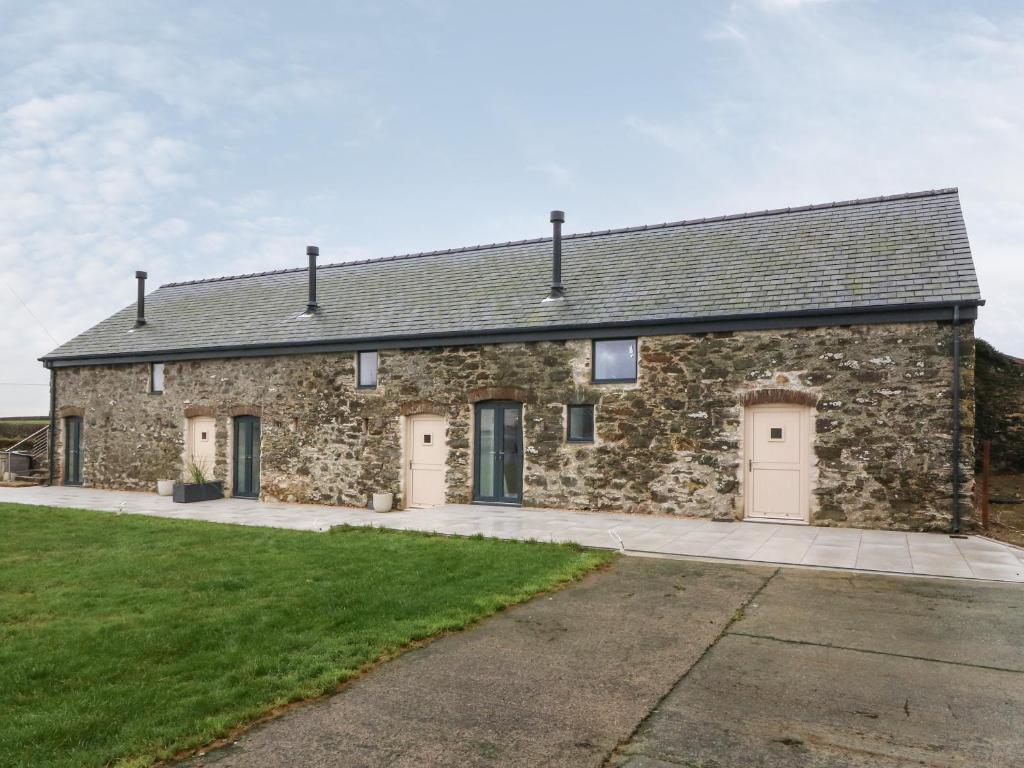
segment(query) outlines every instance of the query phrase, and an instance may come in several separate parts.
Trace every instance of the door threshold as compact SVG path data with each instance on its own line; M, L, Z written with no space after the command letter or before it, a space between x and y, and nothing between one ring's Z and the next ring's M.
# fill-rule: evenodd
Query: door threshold
M473 500L470 505L481 506L500 506L505 507L520 508L523 506L521 502L504 502Z
M805 526L811 526L809 521L802 520L763 518L751 518L745 517L741 519L743 522L777 524Z

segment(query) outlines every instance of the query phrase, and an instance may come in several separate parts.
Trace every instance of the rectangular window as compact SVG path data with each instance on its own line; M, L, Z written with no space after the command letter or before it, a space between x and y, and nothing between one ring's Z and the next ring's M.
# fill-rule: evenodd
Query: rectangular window
M163 393L164 389L164 363L152 363L150 367L150 393L157 394Z
M587 404L582 405L568 405L568 417L567 438L568 442L594 442L594 406Z
M359 388L376 388L378 379L377 373L378 365L378 353L375 351L358 352L358 363L357 382Z
M636 381L637 377L637 339L622 339L620 340L594 340L593 345L593 362L592 379L594 383L623 381L627 382Z

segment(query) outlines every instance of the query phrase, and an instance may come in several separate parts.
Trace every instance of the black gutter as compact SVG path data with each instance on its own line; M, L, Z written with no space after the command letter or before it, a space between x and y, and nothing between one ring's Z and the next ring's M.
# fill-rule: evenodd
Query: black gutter
M960 316L960 306L956 304L953 308L952 333L953 377L952 387L953 427L952 463L953 467L952 479L953 487L953 510L952 535L958 535L961 531L961 501L960 497L961 481L961 445L962 441L960 403L961 398L960 353L960 334L959 330Z
M48 450L48 485L53 487L55 475L55 453L56 431L56 368L50 367L50 415Z
M365 337L324 341L320 340L274 344L216 346L94 355L85 355L39 358L42 362L56 367L232 357L247 357L358 351L368 349L415 348L591 338L597 333L606 338L704 333L886 323L948 321L951 304L947 302L867 307L854 310L850 308L725 315L712 319L671 319L549 326L535 330L518 328L442 333L414 334L389 337ZM962 304L961 318L972 319L977 317L977 308L984 300Z

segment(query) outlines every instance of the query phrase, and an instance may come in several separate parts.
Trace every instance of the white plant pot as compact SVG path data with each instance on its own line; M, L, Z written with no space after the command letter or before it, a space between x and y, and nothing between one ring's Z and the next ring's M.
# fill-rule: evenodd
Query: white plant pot
M175 482L174 480L157 480L157 494L163 496L171 496L173 493L173 489Z
M373 493L372 497L373 509L375 512L382 513L390 512L392 510L393 502L393 493L389 492L384 492L382 493Z

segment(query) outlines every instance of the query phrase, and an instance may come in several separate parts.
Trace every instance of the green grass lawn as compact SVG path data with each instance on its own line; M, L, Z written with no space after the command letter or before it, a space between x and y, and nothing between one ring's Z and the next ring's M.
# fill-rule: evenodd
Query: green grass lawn
M0 766L76 766L140 765L207 742L281 704L326 692L375 660L415 640L462 627L497 610L576 577L611 557L571 546L445 537L365 529L339 529L326 535L0 503Z

